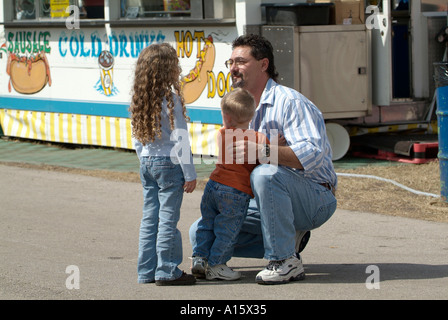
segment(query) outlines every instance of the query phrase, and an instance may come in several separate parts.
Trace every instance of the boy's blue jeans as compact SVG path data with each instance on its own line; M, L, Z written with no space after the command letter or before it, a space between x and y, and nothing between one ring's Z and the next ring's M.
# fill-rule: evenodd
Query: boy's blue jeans
M174 280L180 277L183 272L177 267L182 261L182 243L180 231L176 228L180 217L180 208L182 203L183 195L184 176L180 165L173 164L169 157L142 157L140 168L140 176L143 187L144 204L139 236L138 275L138 282L141 283L151 282L155 280Z
M250 195L236 189L211 180L209 180L205 188L201 203L201 211L202 217L198 224L195 237L196 242L193 248L193 256L203 257L208 259L208 264L212 266L226 263L232 257L235 243L239 234L246 215L250 199Z
M251 181L252 189L255 195L255 199L251 199L247 215L237 239L233 256L237 257L264 258L268 260L284 260L295 254L295 232L315 229L319 227L329 219L336 210L337 202L332 192L320 184L309 181L300 174L280 165L272 171L269 165L260 165L251 173ZM199 220L190 227L190 240L193 246L197 243L196 231ZM273 172L273 174L264 174L267 172Z

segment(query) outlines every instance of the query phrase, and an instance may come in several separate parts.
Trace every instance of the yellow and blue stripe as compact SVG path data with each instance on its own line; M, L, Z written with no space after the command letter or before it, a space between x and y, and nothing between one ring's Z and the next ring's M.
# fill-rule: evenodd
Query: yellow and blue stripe
M63 143L101 146L128 149L134 149L132 138L131 122L129 118L103 116L67 113L46 112L25 110L7 109L0 109L0 126L2 127L4 135L29 139ZM216 142L218 131L222 125L214 124L203 124L199 122L188 123L188 126L193 154L213 155L218 156L218 150Z

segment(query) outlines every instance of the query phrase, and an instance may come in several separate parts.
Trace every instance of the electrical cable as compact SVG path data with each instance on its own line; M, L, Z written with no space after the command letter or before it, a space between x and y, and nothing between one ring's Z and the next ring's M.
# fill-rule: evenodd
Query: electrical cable
M391 183L397 186L415 194L426 196L428 196L438 198L441 196L439 195L433 194L415 190L405 186L393 180L371 175L356 174L344 173L335 173L339 176L350 177L367 178L374 179L382 181Z

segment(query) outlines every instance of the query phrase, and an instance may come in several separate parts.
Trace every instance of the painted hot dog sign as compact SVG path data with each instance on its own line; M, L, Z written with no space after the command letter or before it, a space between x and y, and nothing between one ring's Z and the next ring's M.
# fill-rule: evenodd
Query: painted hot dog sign
M182 69L182 88L187 103L203 107L219 108L219 101L213 101L224 96L230 89L231 80L229 72L224 65L231 53L231 43L236 35L236 28L204 30L182 30L171 28L163 28L159 30L126 28L121 30L114 29L107 35L104 29L86 29L69 31L64 29L54 31L42 30L25 31L21 30L5 30L5 40L0 45L7 59L0 59L1 67L6 61L5 72L0 72L0 77L8 76L7 87L0 88L0 93L13 93L29 95L38 93L42 96L62 97L70 99L71 92L62 93L63 89L69 87L83 89L83 98L103 101L105 96L117 102L127 102L130 90L129 77L132 73L138 55L143 48L153 43L169 42L176 48ZM81 76L74 70L85 69ZM75 95L71 98L75 100L80 97ZM90 89L86 88L90 82Z
M203 93L207 89L207 98L212 99L217 96L222 97L230 90L231 78L227 70L215 72L215 62L217 61L217 51L216 49L214 35L219 39L219 43L222 44L221 39L221 33L212 33L205 37L204 31L196 31L193 33L189 31L183 32L175 31L175 39L178 55L181 59L181 64L185 55L190 61L192 57L191 52L195 43L197 48L196 60L193 66L181 80L184 97L187 104L194 103ZM224 55L222 62L223 66L226 59ZM218 69L222 66L216 66Z
M213 42L213 38L210 36L205 39L205 44L203 48L199 52L198 59L193 69L191 69L189 73L181 79L183 93L187 104L191 103L197 100L202 93L205 88L207 84L208 79L208 75L212 72L215 60L215 48Z

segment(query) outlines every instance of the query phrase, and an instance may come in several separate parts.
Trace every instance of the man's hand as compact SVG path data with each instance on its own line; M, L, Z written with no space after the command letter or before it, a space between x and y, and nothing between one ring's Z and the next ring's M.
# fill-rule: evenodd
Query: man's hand
M287 143L285 137L281 134L279 134L278 137L278 146L287 146Z
M233 156L234 163L239 164L245 163L254 164L257 162L257 158L259 150L262 146L253 141L243 140L239 140L234 143L232 147Z

